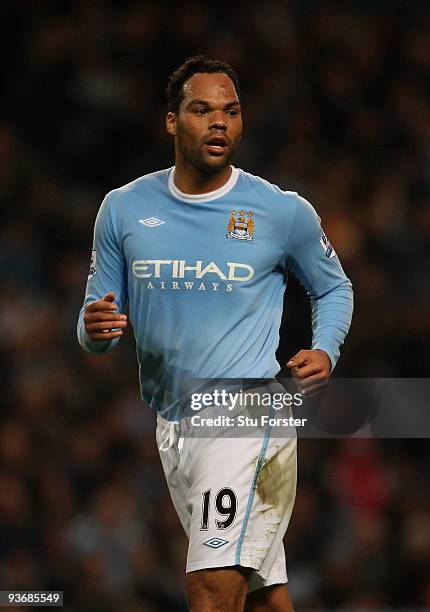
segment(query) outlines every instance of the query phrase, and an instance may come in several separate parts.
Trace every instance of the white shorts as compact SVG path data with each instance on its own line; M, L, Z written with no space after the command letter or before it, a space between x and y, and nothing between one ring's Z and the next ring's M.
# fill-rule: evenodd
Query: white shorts
M264 431L264 437L186 437L181 435L182 425L169 422L158 415L157 430L157 442L164 471L174 506L189 540L186 571L238 565L255 569L249 584L249 592L268 585L287 583L286 563L283 539L291 517L296 493L297 463L296 455L297 437L270 437L270 427Z

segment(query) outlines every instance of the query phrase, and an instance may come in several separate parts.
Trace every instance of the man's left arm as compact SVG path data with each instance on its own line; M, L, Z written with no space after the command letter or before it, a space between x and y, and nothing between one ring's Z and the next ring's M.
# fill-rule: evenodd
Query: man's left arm
M350 327L353 309L353 295L352 284L345 274L338 258L322 229L320 219L311 204L301 197L296 195L297 200L294 219L289 234L287 246L287 268L295 275L306 290L310 298L312 311L312 345L310 350L300 350L287 364L302 389L307 388L307 394L325 385L338 360L341 347Z

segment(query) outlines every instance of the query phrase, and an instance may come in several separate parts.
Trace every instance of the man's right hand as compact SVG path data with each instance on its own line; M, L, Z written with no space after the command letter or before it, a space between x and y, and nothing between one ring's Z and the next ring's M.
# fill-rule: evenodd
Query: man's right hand
M84 317L84 323L86 332L91 340L100 341L104 341L119 337L123 334L122 329L118 329L127 327L127 315L115 312L118 307L113 303L115 299L115 293L109 292L100 300L92 302L86 307ZM112 331L114 328L117 331Z

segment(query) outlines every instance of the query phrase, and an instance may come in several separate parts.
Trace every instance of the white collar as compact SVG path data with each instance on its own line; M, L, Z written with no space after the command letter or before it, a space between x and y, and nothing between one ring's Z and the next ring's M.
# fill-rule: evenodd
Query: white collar
M174 182L174 177L175 167L173 166L169 172L168 181L169 191L177 198L186 202L204 202L217 199L228 193L235 185L238 179L239 174L239 170L233 166L231 166L232 170L231 175L227 182L219 188L211 192L200 194L187 194L178 189Z

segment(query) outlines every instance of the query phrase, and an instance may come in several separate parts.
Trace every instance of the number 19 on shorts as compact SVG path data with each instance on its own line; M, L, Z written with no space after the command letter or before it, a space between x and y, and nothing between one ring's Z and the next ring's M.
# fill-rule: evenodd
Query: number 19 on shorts
M225 520L220 520L215 517L215 524L218 530L224 530L230 527L234 522L237 512L237 498L235 492L230 488L226 487L219 490L212 502L211 488L202 494L202 505L201 530L208 530L212 504L218 515L226 517Z

